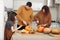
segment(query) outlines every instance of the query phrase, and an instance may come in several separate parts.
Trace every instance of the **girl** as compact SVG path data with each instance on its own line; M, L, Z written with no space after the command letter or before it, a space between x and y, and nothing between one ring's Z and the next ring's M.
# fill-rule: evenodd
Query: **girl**
M17 15L15 12L11 11L8 17L8 19L5 26L4 36L4 40L10 40L12 35L14 32L15 31L20 28L14 29L15 19L16 14Z

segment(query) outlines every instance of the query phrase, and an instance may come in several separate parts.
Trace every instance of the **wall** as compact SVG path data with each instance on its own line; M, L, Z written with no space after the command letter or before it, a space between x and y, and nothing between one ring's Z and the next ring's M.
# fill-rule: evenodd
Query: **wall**
M14 0L14 4L13 7L14 5L14 10L17 10L20 6L25 4L27 1L27 0L22 1L24 0Z
M8 8L13 8L13 0L4 0L4 5Z
M4 40L4 17L3 19L4 15L3 12L4 14L4 5L3 0L0 0L0 40Z
M60 23L60 4L59 7L59 11L58 20Z
M57 8L56 7L52 7L51 9L50 7L50 10L52 18L53 21L57 21Z

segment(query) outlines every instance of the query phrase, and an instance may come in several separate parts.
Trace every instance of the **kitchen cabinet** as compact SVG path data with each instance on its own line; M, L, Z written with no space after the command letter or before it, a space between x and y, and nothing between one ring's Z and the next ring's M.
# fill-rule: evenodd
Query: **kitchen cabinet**
M44 3L44 0L14 0L14 10L17 10L21 5L25 5L27 1L28 3L28 1L32 2L32 6L33 10L37 10L35 11L40 10ZM37 7L37 5L38 5L38 6Z
M60 0L55 0L55 4L60 4Z
M47 0L47 4L49 7L53 7L53 0Z
M60 6L59 4L59 9L58 20L60 23Z

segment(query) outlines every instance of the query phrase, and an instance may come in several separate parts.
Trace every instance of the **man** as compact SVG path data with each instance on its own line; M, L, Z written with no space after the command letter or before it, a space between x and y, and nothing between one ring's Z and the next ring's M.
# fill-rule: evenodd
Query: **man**
M32 3L31 2L27 2L26 5L21 6L17 11L16 13L17 13L18 24L17 27L22 26L20 25L24 25L18 30L26 29L25 28L26 25L30 25L32 21L33 17L33 12L32 7L31 9Z

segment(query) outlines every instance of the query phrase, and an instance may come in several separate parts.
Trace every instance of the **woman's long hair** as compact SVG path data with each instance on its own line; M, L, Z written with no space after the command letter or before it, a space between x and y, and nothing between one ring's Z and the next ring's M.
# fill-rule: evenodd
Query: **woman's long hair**
M15 21L15 17L17 14L15 12L11 11L8 17L7 21L13 21L14 22Z
M42 8L43 11L44 8L45 12L45 16L46 14L47 16L50 11L49 7L46 5L45 4Z

